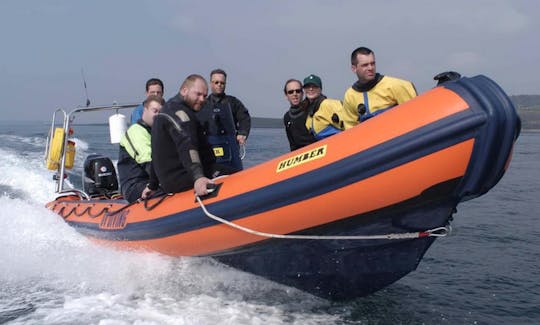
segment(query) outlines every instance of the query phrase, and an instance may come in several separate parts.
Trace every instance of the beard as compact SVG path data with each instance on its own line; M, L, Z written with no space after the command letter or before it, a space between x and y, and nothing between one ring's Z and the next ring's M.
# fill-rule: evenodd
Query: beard
M203 102L198 100L196 99L198 98L192 98L188 96L185 96L184 99L185 103L191 108L195 111L200 111L201 107L202 109Z

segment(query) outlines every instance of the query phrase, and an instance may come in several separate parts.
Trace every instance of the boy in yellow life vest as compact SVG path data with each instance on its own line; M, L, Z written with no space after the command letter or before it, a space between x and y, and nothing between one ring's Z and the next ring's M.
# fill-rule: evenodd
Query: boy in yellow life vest
M343 107L341 101L333 99L329 99L324 95L322 93L322 82L319 76L311 74L303 80L303 87L306 98L302 104L305 105L308 115L306 119L306 127L313 135L318 140L319 140L340 132L345 129L342 117L343 111Z

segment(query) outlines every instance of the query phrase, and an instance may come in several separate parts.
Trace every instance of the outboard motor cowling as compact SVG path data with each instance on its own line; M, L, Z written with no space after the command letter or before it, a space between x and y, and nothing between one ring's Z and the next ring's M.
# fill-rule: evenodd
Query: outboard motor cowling
M82 180L84 193L85 192L91 196L96 195L104 195L108 197L118 192L118 182L116 172L112 161L106 156L95 154L87 156L87 157L84 163Z

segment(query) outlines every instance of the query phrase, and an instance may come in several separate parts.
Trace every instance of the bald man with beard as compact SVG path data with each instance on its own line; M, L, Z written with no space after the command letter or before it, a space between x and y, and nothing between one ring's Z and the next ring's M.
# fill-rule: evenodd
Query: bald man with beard
M150 182L145 190L144 198L160 187L165 193L175 193L194 188L197 195L208 195L207 185L214 182L209 178L217 176L214 157L209 144L195 116L195 112L201 109L208 93L208 86L206 80L201 75L193 74L185 79L180 88L179 93L168 101L163 107L161 113L156 116L152 130L151 140L152 154L152 164Z

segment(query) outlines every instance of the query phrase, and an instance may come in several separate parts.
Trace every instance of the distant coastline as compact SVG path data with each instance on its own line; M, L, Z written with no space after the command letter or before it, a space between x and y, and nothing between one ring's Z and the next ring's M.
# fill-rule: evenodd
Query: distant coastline
M540 132L540 95L510 95L509 97L514 104L521 119L522 125L522 130L525 130L533 132ZM262 118L252 117L252 126L259 128L284 128L283 123L281 118Z
M520 115L522 126L522 130L524 130L536 132L540 132L540 95L511 95L510 98L516 107L519 117Z
M517 108L518 115L520 116L523 130L531 131L540 132L540 106L535 106L533 107ZM252 117L252 127L257 128L283 128L283 122L281 118L262 118Z
M531 130L540 131L540 107L536 107L538 108L518 108L517 110L522 122L522 129L525 130Z
M540 106L537 107L519 108L517 110L522 122L522 130L532 131L536 132L540 132ZM284 128L283 122L282 118L270 118L252 117L252 128ZM108 124L106 123L81 123L86 125L97 124Z
M252 123L252 127L259 128L284 128L283 120L280 118L268 118L252 117L251 119Z
M522 130L540 132L540 95L518 95L516 96L509 96L516 107L522 123ZM284 128L283 122L282 118L252 117L252 127L257 128ZM2 123L13 124L21 124L34 122L38 122L46 124L51 123L44 121L1 121ZM105 124L102 122L95 123L89 122L91 123L80 123L86 125L101 124ZM78 124L78 120L74 122Z

